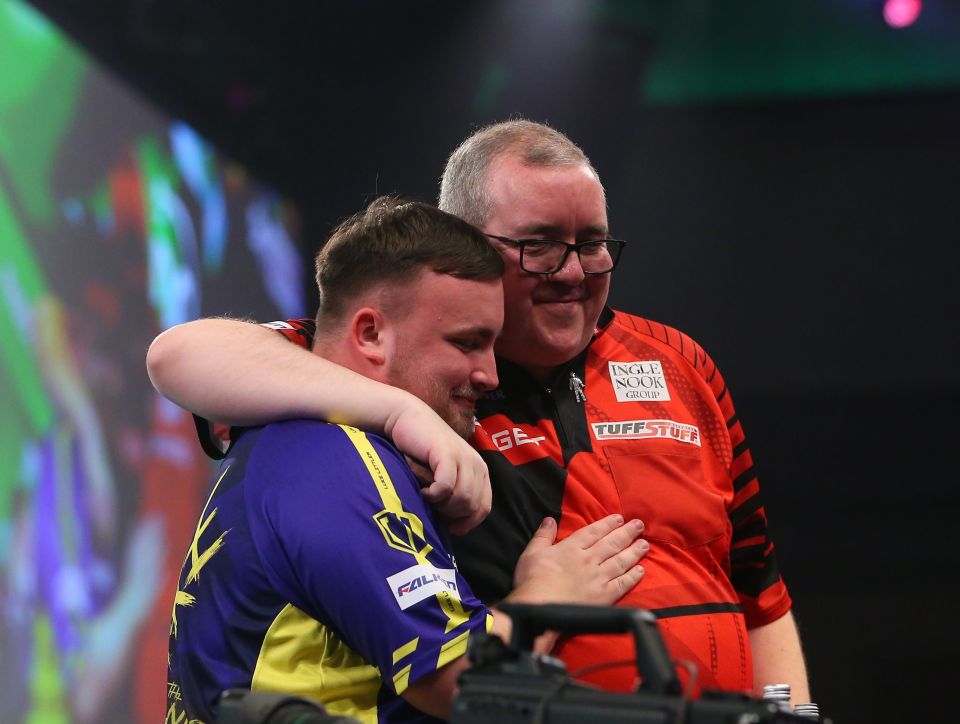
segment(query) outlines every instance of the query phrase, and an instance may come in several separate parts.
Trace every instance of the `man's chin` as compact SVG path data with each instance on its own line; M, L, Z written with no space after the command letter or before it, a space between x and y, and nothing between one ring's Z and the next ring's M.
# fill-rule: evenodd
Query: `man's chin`
M522 358L510 360L525 367L550 368L564 365L583 351L589 342L590 336L585 338L579 329L577 334L549 336L529 345L520 356Z
M585 325L586 311L582 302L569 302L565 303L540 303L533 306L532 319L535 328L540 328L552 334L554 330L560 333L568 329L581 328Z
M553 318L541 318L541 324L533 328L535 339L530 341L527 345L532 349L537 349L553 358L562 357L561 363L565 362L582 351L593 335L596 325L596 319L588 322L587 315L581 311L561 319Z
M463 416L458 412L443 417L445 421L459 436L465 439L470 439L474 431L474 414L471 412L468 417Z

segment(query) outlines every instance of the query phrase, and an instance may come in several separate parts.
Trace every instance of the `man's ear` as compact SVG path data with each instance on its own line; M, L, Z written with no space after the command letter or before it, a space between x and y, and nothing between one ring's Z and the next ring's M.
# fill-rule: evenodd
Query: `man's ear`
M391 330L387 321L379 310L371 307L363 307L355 313L352 319L350 341L356 352L372 364L379 366L385 364L392 349L392 337Z

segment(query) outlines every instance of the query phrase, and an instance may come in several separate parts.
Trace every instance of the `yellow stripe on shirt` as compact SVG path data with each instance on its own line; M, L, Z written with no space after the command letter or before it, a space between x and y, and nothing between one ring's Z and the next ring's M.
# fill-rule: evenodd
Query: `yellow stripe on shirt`
M357 450L367 469L377 489L385 509L374 517L388 544L392 547L410 554L421 564L428 564L427 556L432 549L431 545L425 543L421 548L416 539L424 541L424 530L422 521L415 515L404 511L399 497L383 462L365 434L357 428L345 425L339 425ZM444 632L449 633L469 620L469 613L464 610L461 602L447 591L443 591L435 595L439 604L448 620ZM389 526L391 515L408 530L406 536L402 537Z

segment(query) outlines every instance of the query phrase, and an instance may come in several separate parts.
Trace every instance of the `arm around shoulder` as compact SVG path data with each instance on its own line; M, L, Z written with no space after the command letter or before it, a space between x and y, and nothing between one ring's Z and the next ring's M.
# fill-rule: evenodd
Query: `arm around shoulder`
M221 318L206 318L174 326L156 338L147 352L147 369L154 387L168 399L205 418L232 425L247 426L300 417L343 423L391 437L400 450L430 468L434 481L426 494L450 523L451 532L461 534L478 524L489 513L492 495L486 467L479 455L425 403L406 391L367 378L294 344L273 330L253 323Z
M275 331L254 323L222 318L206 318L178 325L165 331L154 340L147 353L147 368L153 386L168 399L205 418L232 425L247 426L296 417L331 419L383 432L389 397L405 394L365 378L288 341Z
M175 403L203 417L232 425L250 425L284 417L272 388L280 385L278 370L289 357L307 356L302 349L288 343L273 331L253 323L223 318L205 318L174 326L160 334L149 347L146 360L149 377L156 390Z

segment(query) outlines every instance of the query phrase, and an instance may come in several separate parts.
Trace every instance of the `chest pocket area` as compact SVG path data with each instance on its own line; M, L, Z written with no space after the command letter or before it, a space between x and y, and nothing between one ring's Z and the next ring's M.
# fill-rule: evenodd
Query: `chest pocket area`
M637 517L645 523L644 537L652 541L666 542L684 549L707 544L727 535L731 527L722 497L707 486L701 466L698 448L686 450L668 442L663 447L653 441L645 441L643 451L638 451L637 446L628 444L607 445L605 451L626 518Z

